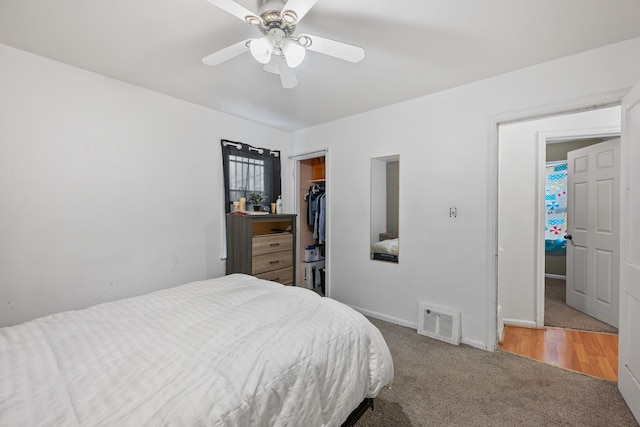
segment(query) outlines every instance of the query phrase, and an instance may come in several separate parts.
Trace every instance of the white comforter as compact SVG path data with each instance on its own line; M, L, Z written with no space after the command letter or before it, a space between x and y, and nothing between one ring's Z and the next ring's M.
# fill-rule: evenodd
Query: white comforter
M182 426L209 425L222 426L339 426L364 397L373 397L393 378L393 364L388 348L379 331L362 315L340 303L305 289L285 286L237 274L217 279L196 282L138 297L99 305L80 311L61 313L0 330L0 426L157 426L161 425Z

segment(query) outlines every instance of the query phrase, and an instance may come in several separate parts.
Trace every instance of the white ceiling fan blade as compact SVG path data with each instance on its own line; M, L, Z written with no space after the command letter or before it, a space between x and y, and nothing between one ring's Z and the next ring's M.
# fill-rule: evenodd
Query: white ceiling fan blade
M314 35L305 34L298 37L302 39L307 36L312 43L305 48L313 51L355 63L359 62L366 56L363 48L329 39Z
M247 39L222 49L207 56L202 59L203 64L207 65L214 66L240 55L249 50L247 45L249 41L254 39Z
M207 0L212 4L222 9L230 14L235 16L244 21L253 25L257 25L258 23L262 23L262 19L253 12L243 6L232 0Z
M280 77L283 88L287 88L287 89L295 87L298 83L296 75L294 70L290 68L286 65L285 61L280 60Z
M282 15L285 16L285 21L288 12L293 12L296 18L294 22L288 22L294 24L301 20L307 13L315 4L318 0L289 0L285 5L282 10Z

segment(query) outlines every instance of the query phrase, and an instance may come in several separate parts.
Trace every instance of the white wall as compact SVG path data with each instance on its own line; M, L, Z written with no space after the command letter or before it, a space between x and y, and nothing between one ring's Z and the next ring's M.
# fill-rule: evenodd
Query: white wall
M498 276L499 285L498 300L503 309L504 323L509 324L527 326L536 326L536 310L538 302L536 298L536 281L544 279L537 269L538 245L541 241L542 237L537 226L540 219L542 199L539 192L544 190L539 188L541 169L539 157L539 133L565 132L569 133L582 130L620 126L622 109L618 106L598 110L502 125L499 130L499 237Z
M492 347L496 331L492 327L495 314L496 276L495 268L497 201L497 150L493 118L511 112L572 100L594 94L631 87L640 77L640 38L543 64L293 133L294 153L302 153L328 146L331 158L328 180L329 227L328 270L331 296L371 314L403 324L416 326L419 300L462 309L462 341L478 346ZM369 158L398 153L402 159L400 171L400 248L402 253L399 265L369 261ZM449 219L449 206L457 206L458 218Z
M214 111L5 46L0 44L0 327L54 312L85 307L93 304L224 274L224 264L221 258L223 220L220 139L225 138L282 150L283 170L287 170L292 137L287 133ZM283 200L289 200L290 182L283 178Z

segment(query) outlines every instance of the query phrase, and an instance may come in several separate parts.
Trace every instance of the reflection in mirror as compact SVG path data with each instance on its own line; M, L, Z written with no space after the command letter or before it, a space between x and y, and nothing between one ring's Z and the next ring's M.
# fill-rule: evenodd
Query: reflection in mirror
M399 155L371 158L371 202L370 253L371 259L398 263L399 257L399 235L398 231L399 205Z

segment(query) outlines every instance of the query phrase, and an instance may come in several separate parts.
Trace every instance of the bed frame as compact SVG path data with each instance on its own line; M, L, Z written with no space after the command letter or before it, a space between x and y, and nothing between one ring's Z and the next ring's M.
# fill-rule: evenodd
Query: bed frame
M369 407L373 412L374 408L374 398L365 398L353 412L349 416L345 422L343 423L341 427L350 427L354 426L357 422L367 410Z

